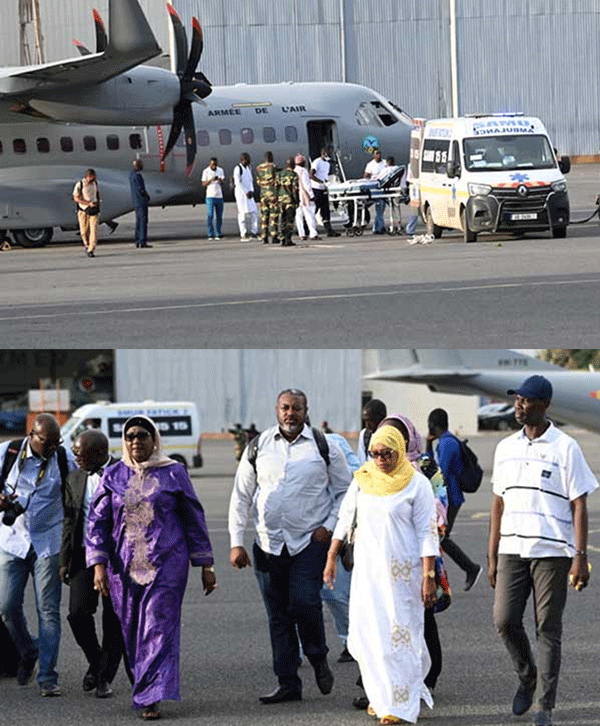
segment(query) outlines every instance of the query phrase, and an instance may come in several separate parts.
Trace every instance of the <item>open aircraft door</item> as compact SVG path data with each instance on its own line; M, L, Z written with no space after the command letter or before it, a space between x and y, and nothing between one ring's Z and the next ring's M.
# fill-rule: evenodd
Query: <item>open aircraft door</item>
M310 159L313 160L320 156L322 147L327 147L330 152L331 158L335 159L339 152L339 140L336 122L332 120L312 120L307 122L307 131Z

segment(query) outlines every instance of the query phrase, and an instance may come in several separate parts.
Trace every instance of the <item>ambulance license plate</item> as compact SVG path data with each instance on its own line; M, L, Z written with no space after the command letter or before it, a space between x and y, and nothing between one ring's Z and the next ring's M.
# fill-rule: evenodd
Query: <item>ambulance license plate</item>
M511 220L516 221L533 220L537 219L537 213L514 213L510 215Z

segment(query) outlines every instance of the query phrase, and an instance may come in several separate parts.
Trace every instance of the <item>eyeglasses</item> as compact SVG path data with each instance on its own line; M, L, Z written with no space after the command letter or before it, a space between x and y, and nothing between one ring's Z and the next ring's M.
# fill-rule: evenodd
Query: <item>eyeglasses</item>
M124 434L125 441L130 442L130 443L136 440L136 439L140 441L145 441L151 437L150 433L146 431L139 431L141 432L130 433Z
M373 459L377 459L379 458L385 461L389 461L391 459L394 452L391 450L381 452L383 451L372 451L370 452Z

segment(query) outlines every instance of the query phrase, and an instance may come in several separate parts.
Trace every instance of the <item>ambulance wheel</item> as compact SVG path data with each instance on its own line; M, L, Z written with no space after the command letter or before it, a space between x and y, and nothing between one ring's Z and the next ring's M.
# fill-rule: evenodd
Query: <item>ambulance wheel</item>
M428 235L433 235L434 239L438 239L442 236L443 228L435 224L433 220L431 209L430 207L427 207L425 217L426 231Z
M567 227L565 226L555 226L552 230L552 234L553 238L566 238L567 234Z
M463 232L463 236L464 242L469 243L477 241L477 234L473 232L469 229L466 217L466 210L463 208L461 211L461 221Z
M31 229L27 229L11 230L13 237L18 244L25 248L42 247L51 240L53 235L53 228L33 228Z
M175 461L182 464L186 469L188 468L187 463L184 457L180 455L176 454L173 454L168 457Z

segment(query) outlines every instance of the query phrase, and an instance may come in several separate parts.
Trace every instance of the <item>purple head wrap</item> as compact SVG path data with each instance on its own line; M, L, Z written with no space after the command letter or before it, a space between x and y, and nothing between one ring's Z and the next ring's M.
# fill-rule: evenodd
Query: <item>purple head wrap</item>
M413 423L405 416L398 414L390 414L383 420L385 421L391 419L400 421L406 428L408 433L409 439L407 447L406 456L410 462L414 462L422 452L421 447L421 437Z

